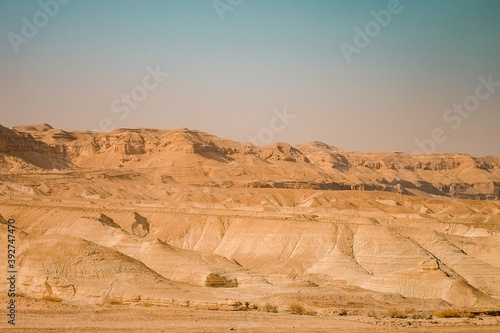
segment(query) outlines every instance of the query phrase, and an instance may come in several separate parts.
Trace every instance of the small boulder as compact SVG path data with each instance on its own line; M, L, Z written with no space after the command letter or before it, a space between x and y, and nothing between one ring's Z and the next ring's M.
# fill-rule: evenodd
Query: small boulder
M228 279L227 277L219 275L220 274L210 273L207 277L205 283L206 286L216 288L229 288L238 287L238 282L236 278L232 279Z

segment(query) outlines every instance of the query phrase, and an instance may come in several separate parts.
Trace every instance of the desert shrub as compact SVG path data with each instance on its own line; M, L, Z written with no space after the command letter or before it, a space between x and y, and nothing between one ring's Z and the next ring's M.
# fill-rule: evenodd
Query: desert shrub
M407 308L402 312L408 316L410 316L410 315L415 313L417 311L413 308Z
M437 311L433 313L434 316L440 318L456 318L460 317L460 315L459 311L452 309L446 309L438 311Z
M242 302L237 302L241 304L237 305L239 304L233 304L233 309L236 311L246 311L250 310L244 305L240 303Z
M106 303L107 303L111 305L123 305L123 300L120 298L111 298L106 301Z
M348 312L347 311L346 309L342 309L340 310L338 315L341 316L346 316Z
M220 309L219 305L215 304L213 305L209 305L207 309L211 311L219 311Z
M42 297L42 300L52 302L62 302L62 299L53 295L46 295Z
M409 316L413 319L425 319L429 317L429 314L428 314L424 312L416 312L410 315L412 316Z
M301 305L296 303L291 303L289 307L289 311L291 314L300 315L305 315L306 313L306 311Z
M318 314L317 311L313 310L309 310L308 312L307 310L305 314L309 316L316 316Z
M445 309L443 310L437 311L433 313L434 316L440 318L460 318L458 317L467 318L474 318L475 316L473 313L455 310L456 309Z
M399 318L403 319L408 317L407 316L406 312L395 309L389 309L384 313L384 317L395 318Z
M266 303L263 308L263 311L273 313L277 313L278 311L277 307L269 303Z
M462 311L460 312L459 313L460 317L465 318L475 318L476 316L476 315L470 312L466 311Z

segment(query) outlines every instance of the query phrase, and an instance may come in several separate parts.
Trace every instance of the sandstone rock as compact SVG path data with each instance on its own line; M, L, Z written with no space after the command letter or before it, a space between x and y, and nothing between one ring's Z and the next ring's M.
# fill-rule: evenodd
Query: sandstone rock
M230 279L224 276L220 276L220 275L213 273L211 273L206 277L205 284L207 287L218 288L231 288L238 287L238 283L237 279Z
M478 158L463 154L410 155L402 153L372 153L348 152L320 142L314 142L294 147L286 143L278 143L263 147L221 139L203 132L185 129L167 131L143 129L119 129L109 133L79 132L69 132L53 129L45 124L16 127L12 130L2 127L0 134L0 158L10 157L16 168L33 169L118 168L154 167L165 182L196 183L202 186L209 184L213 187L238 187L247 184L279 184L270 187L299 188L320 188L326 184L339 184L339 188L368 191L393 191L399 193L426 194L471 199L500 199L500 158L491 156ZM201 164L207 165L206 171L195 168ZM191 178L180 170L191 170Z
M138 237L143 238L150 233L150 225L146 218L142 216L136 212L134 212L135 217L135 221L132 225L132 233Z

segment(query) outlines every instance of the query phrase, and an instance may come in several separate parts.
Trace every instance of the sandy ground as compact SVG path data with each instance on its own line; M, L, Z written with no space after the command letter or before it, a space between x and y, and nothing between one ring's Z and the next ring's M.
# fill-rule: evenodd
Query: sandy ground
M14 328L5 326L5 322L0 324L0 329L21 332L142 332L259 332L306 332L310 333L319 332L461 332L500 332L500 319L493 317L466 319L405 320L386 319L377 320L370 318L353 316L341 317L303 316L279 313L275 314L260 312L228 312L155 307L142 308L138 307L114 306L82 309L68 309L55 311L55 308L43 310L24 310L18 314L18 325Z

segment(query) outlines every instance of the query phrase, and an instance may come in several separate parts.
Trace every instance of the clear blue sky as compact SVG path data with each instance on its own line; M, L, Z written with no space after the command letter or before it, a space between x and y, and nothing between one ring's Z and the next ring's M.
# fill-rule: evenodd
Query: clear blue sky
M0 125L9 126L47 122L54 127L66 129L98 129L103 118L116 127L190 128L202 130L223 137L245 142L269 126L274 116L273 109L286 109L296 117L273 134L272 141L285 141L295 144L317 139L348 150L369 151L415 151L418 147L414 141L429 139L434 128L442 128L446 139L435 142L435 152L465 152L475 155L500 154L500 86L466 118L444 121L443 116L447 110L475 93L479 75L500 82L500 0L400 1L399 14L392 14L390 22L372 37L368 45L352 56L349 64L341 49L341 42L353 45L357 26L361 29L374 20L371 11L387 10L390 1L276 0L243 0L220 17L211 0L106 0L72 0L59 8L45 25L38 1L0 0ZM113 111L112 103L142 84L149 66L170 74L124 117ZM40 26L37 33L13 49L11 40L14 34L23 38L24 17L32 24L36 18Z

